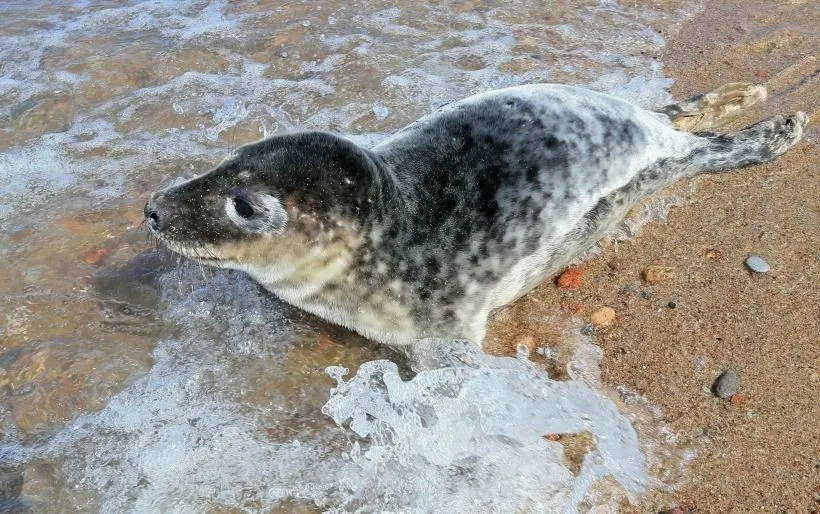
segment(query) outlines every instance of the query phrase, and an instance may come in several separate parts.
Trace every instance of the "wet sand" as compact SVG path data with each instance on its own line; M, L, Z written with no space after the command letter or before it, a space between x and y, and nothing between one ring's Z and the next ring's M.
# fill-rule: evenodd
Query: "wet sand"
M719 176L699 177L661 193L660 197L680 196L683 205L672 208L665 222L651 222L631 241L604 245L599 255L582 263L585 271L580 289L560 289L548 281L496 317L490 339L491 352L509 353L520 338L535 334L550 345L556 336L544 329L544 319L588 314L604 305L616 309L615 324L597 331L597 341L603 350L602 375L612 387L626 385L663 409L663 418L684 446L692 446L697 452L672 490L652 492L637 506L624 506L623 512L656 512L680 506L687 512L818 512L820 505L820 349L817 323L820 318L820 126L820 6L810 1L749 2L740 0L708 1L705 10L672 35L664 55L665 73L674 79L673 96L683 98L735 81L766 83L770 98L721 130L737 129L774 114L804 110L813 119L807 140L773 163ZM716 398L709 390L717 375L730 368L740 374L740 391L732 403ZM655 262L673 267L677 277L665 283L650 285L641 277L644 269ZM745 268L744 261L751 254L761 255L772 265L769 274L754 274Z

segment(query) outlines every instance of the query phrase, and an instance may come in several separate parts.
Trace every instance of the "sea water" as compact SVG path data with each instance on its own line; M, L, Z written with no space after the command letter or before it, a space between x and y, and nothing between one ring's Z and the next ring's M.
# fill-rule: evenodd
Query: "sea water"
M663 469L675 464L674 437L665 430L655 409L627 391L612 391L598 380L599 351L577 322L562 335L573 350L565 380L550 376L521 353L516 359L484 355L462 342L427 341L412 357L374 344L284 305L237 272L209 270L153 249L138 224L147 192L208 169L238 145L278 133L308 129L335 131L367 146L422 115L461 97L495 88L537 82L577 84L617 94L652 108L670 101L660 56L666 35L699 9L697 2L519 1L424 3L406 1L308 2L153 1L3 2L0 11L0 281L0 510L41 512L608 512L667 481Z

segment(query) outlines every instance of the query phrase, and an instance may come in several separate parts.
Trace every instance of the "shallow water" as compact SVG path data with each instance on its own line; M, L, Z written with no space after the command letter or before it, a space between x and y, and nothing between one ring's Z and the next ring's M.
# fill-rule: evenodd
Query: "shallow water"
M660 56L664 34L699 7L696 2L522 1L427 3L366 1L356 2L91 2L3 2L0 14L0 252L5 264L0 270L0 507L38 512L261 512L480 509L487 511L606 511L658 484L663 428L602 388L595 378L595 347L575 327L564 335L576 351L568 381L558 383L525 361L476 355L413 376L403 355L374 345L280 303L238 273L207 270L152 249L139 225L147 193L178 178L208 170L234 146L271 134L301 129L331 130L368 144L441 105L472 93L511 85L547 81L588 85L652 106L668 101ZM565 459L571 446L541 437L549 433L585 434L591 441L574 464ZM332 365L354 370L343 379Z

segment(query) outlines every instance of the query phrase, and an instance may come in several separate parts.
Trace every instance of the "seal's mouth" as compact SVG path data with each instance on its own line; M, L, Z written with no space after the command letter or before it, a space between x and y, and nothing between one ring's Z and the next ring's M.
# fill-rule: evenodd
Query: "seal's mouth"
M171 251L181 256L203 263L217 266L231 261L219 255L214 249L204 245L186 245L179 242L170 240L161 233L149 227L149 232L158 242Z

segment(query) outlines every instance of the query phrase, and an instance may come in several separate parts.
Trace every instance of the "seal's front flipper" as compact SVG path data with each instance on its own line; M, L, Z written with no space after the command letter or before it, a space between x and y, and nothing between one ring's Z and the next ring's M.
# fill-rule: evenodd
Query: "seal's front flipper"
M748 83L738 82L725 85L708 93L695 96L676 104L667 105L656 112L666 115L678 129L695 132L712 129L729 121L737 115L741 110L764 101L767 96L767 90L765 86Z

